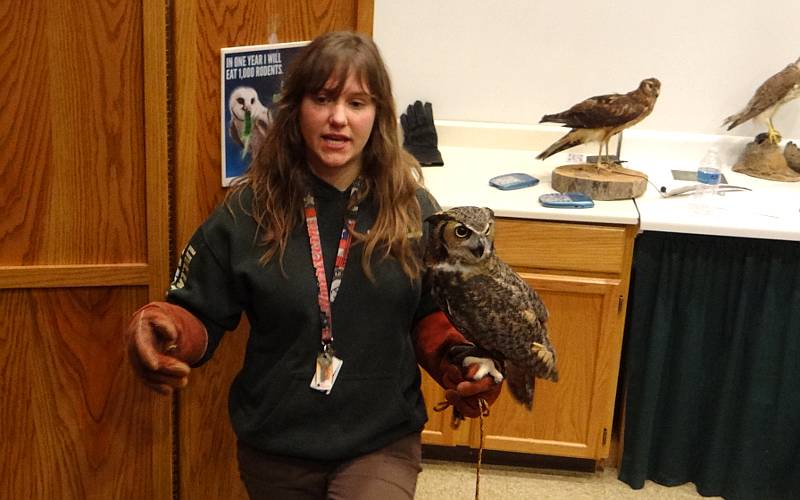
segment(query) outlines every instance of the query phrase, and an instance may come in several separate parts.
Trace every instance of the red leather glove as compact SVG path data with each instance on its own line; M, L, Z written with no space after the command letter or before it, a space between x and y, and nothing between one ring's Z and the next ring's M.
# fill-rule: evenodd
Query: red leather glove
M462 417L478 418L482 412L479 400L483 399L489 408L499 396L503 382L497 383L491 375L486 375L475 382L472 378L479 368L479 364L471 364L465 369L462 378L462 371L454 365L450 364L444 376L445 384L445 398Z
M174 390L187 386L190 365L200 360L206 351L208 339L206 330L202 322L184 308L165 302L151 302L134 313L126 332L128 354L135 372L149 387L163 394L171 394Z
M489 406L498 398L503 382L496 383L491 376L485 376L477 381L471 380L478 368L478 364L472 364L464 370L459 361L451 360L451 348L471 345L455 328L442 311L437 311L419 321L415 329L415 346L418 363L445 389L445 397L459 415L474 418L481 415L479 399L484 399Z

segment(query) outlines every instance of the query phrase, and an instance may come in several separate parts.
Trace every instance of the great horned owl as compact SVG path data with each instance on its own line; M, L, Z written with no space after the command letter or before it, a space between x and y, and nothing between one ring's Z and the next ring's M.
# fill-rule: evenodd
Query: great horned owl
M468 207L457 207L429 216L430 232L425 255L427 274L434 298L456 328L468 339L500 362L512 395L530 410L532 406L535 377L557 381L556 355L547 332L548 311L538 295L531 287L494 253L494 213L490 208Z

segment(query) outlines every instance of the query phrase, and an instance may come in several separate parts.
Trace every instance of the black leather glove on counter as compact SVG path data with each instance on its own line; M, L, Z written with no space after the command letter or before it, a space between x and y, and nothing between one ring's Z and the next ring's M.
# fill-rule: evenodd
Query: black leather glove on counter
M438 138L434 123L431 102L422 103L418 100L413 104L408 106L406 111L400 118L404 136L403 147L416 158L422 166L440 166L444 165L441 154L438 148Z

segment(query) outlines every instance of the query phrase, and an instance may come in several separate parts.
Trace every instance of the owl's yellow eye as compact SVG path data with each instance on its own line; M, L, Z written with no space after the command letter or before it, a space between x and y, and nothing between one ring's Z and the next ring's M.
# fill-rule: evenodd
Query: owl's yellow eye
M461 238L465 238L469 236L470 232L470 231L467 227L463 225L460 225L455 228L455 233L456 237Z

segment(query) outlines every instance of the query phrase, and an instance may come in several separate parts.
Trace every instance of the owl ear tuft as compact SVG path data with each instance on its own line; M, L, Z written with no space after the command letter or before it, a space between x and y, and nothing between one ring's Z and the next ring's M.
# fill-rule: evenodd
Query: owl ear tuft
M448 220L452 218L444 211L439 211L427 217L425 221L432 225L436 224L443 220Z

